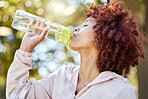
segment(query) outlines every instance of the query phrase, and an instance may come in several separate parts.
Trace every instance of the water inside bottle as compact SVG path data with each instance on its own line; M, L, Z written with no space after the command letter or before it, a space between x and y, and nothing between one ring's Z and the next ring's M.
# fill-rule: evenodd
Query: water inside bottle
M70 38L73 34L71 29L70 27L66 27L62 25L54 23L55 22L51 22L50 29L49 34L48 32L48 37L57 41L63 44L70 43ZM12 27L18 30L26 32L27 31L27 27L30 20L30 17L26 16L15 16L14 21L13 19ZM39 19L35 18L34 19L34 20L29 32L32 32L36 23L36 21ZM47 27L47 24L49 20L42 19L40 17L40 21L43 21L44 20L45 22L44 28Z
M72 53L75 55L79 52L72 51L69 47L70 46L68 46L71 40L70 39L73 34L72 29L71 27L67 27L57 23L53 22L51 22L50 26L50 30L49 30L47 38L48 36L51 39L56 40L56 41L66 45L67 49ZM48 19L44 19L40 17L34 15L25 11L21 10L17 10L14 17L12 25L12 27L18 30L26 32L27 30L28 25L30 20L30 16L31 17L34 19L33 24L32 24L29 32L33 32L33 30L37 20L40 19L40 21L45 21L44 29L45 28L47 27L48 20L49 21Z

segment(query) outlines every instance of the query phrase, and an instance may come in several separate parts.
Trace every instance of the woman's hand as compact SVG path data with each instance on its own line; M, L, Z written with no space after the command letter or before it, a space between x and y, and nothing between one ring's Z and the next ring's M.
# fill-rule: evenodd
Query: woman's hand
M29 31L33 22L33 18L30 18L30 21L27 28L27 31L22 40L20 48L21 50L32 53L33 50L35 46L39 44L44 38L46 34L47 34L49 29L50 29L50 20L49 23L48 22L47 26L44 30L43 27L44 29L44 24L46 23L42 22L41 22L38 32L37 31L40 21L41 20L37 20L37 21L34 28L33 33L30 33Z

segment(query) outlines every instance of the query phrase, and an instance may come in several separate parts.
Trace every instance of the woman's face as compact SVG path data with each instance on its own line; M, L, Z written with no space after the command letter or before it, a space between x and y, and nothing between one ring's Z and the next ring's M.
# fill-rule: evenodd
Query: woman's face
M95 25L95 19L92 17L87 18L85 21L84 21L82 25L75 27L74 31L75 37L74 35L71 39L71 42L69 46L72 50L78 51L80 49L84 49L92 47L95 47L92 41L93 41L93 37L94 31L92 27Z

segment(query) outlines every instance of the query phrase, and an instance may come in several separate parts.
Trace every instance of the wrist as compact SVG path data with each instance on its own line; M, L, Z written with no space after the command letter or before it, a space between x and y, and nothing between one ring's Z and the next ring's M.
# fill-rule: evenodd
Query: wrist
M33 50L27 48L23 48L21 45L19 49L25 52L32 53Z
M18 52L24 56L27 57L31 57L32 55L32 53L24 51L20 49L18 49Z

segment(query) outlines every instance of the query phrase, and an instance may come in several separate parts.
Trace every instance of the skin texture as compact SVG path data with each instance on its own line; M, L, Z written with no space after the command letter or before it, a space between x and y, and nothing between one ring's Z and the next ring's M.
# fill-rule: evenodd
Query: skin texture
M74 32L77 37L73 38L72 37L72 42L70 44L70 48L74 50L77 50L81 55L81 64L80 69L77 86L77 93L89 83L96 77L98 76L99 72L96 62L98 57L99 53L95 47L92 41L93 39L93 32L94 32L92 28L93 27L95 23L94 18L90 17L85 20L84 23L76 28L75 27L75 32ZM38 31L37 32L37 27L38 27L40 22L39 20L37 21L33 31L33 33L29 33L30 28L33 22L33 19L31 18L28 26L26 34L25 34L21 43L20 49L24 51L32 53L33 50L35 46L36 46L43 40L47 33L50 28L50 23L48 23L47 28L43 29L44 25L44 22L41 22L40 26Z
M100 5L96 6L92 4L87 4L90 6L90 10L85 10L87 19L85 20L83 24L75 28L75 32L73 33L77 36L71 38L71 42L68 46L73 50L77 51L80 53L81 61L77 84L77 89L76 94L87 85L97 77L101 72L106 71L111 71L116 73L120 75L125 74L125 78L129 72L130 66L136 67L134 66L138 65L138 62L139 58L143 58L144 60L144 46L143 46L141 37L143 36L141 32L139 31L137 23L136 23L134 15L131 14L128 10L124 9L124 4L122 1L112 0L111 4L110 2L103 4L105 5ZM36 45L43 40L43 39L50 27L50 23L47 27L47 29L43 30L42 27L44 26L42 22L38 33L36 27L38 26L39 22L37 22L34 30L34 33L29 33L27 32L24 37L21 44L20 49L24 51L31 52ZM28 32L32 23L31 19L28 29ZM85 21L88 20L90 21Z
M94 35L94 41L97 50L100 51L100 54L97 61L97 68L98 66L100 72L107 71L111 71L116 73L125 77L127 77L128 72L129 74L130 67L134 67L138 65L140 58L145 59L145 51L144 46L142 41L144 41L144 36L142 31L140 31L137 19L134 14L133 14L124 7L124 3L123 1L115 0L111 0L111 2L104 3L103 5L94 5L94 3L88 3L89 9L85 9L86 17L92 17L96 20L96 24L93 28L95 32Z
M70 48L74 49L72 50L77 50L81 55L81 64L80 69L77 86L77 92L78 92L89 83L96 77L98 76L99 72L96 62L98 57L99 53L95 47L92 41L93 39L93 32L94 32L92 28L93 27L95 23L94 18L90 17L85 20L84 23L76 28L75 27L75 32L74 32L77 37L73 38L72 37L72 42L70 44ZM43 23L42 21L38 31L37 32L37 27L38 27L40 22L39 19L36 23L35 27L33 31L33 33L29 33L30 28L33 22L33 20L31 17L28 27L26 34L25 34L21 43L20 49L24 51L32 53L34 47L40 43L43 40L47 33L50 28L50 23L48 23L47 28L43 29L44 25L44 21Z
M90 17L86 19L83 24L75 28L75 32L73 33L77 36L71 39L72 40L69 46L72 49L79 52L81 57L81 61L79 73L78 78L77 86L77 90L76 94L82 89L89 83L99 75L99 73L100 73L98 68L97 67L96 61L97 61L99 54L99 52L95 47L94 43L91 41L93 41L93 37L94 31L92 27L95 25L95 21L94 18ZM88 20L90 21L87 21Z
M70 48L74 50L79 52L81 57L81 61L79 74L77 86L77 90L76 94L89 83L97 76L102 72L105 71L111 71L116 73L125 77L127 77L128 72L129 74L130 67L134 67L138 64L140 59L138 58L145 58L143 42L143 35L139 28L137 23L136 18L131 12L124 8L124 3L123 1L113 0L110 2L108 1L108 2L102 5L94 5L94 3L88 3L89 9L85 9L86 17L92 21L90 22L84 23L81 25L75 28L75 35L77 36L71 39ZM84 26L87 25L89 26Z
M32 53L33 50L36 45L37 45L43 40L47 33L50 28L50 21L48 24L46 28L44 29L43 30L44 24L44 22L41 22L40 27L39 24L40 22L40 20L37 20L36 24L34 28L33 33L29 33L28 31L29 31L33 22L33 18L30 18L30 21L27 28L27 31L22 40L20 48L21 50ZM37 27L39 26L39 29L39 31Z

